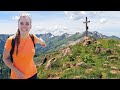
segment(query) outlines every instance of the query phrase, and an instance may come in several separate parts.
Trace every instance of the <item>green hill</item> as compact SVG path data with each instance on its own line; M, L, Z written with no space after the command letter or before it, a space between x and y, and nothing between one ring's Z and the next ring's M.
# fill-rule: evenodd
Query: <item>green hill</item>
M47 58L47 62L44 64L38 64L39 63L44 59L44 57L41 53L41 56L35 57L35 61L36 61L38 65L37 67L38 69L38 77L41 79L112 79L114 78L119 79L120 77L120 45L120 40L110 39L98 39L97 41L92 38L87 39L89 40L85 40L78 43L77 44L68 46L64 48L59 49L59 50L52 53L48 53L46 54ZM87 41L89 42L86 42Z

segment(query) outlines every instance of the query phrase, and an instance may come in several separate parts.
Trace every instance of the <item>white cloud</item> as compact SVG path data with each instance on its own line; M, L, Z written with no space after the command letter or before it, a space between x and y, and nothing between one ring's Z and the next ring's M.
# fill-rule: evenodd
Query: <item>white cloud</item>
M13 15L12 20L18 20L19 18L19 16L14 16Z
M31 14L27 11L17 11L19 12L19 16L13 16L12 15L12 20L17 20L21 17L20 16L30 16Z
M79 20L79 21L85 19L85 17L88 17L88 19L91 19L93 23L94 20L96 24L96 22L103 24L108 22L108 17L110 16L105 14L109 14L109 12L101 11L66 11L64 12L67 17L71 20L76 20L74 21Z
M94 17L102 12L96 11L66 11L64 12L66 16L73 20L79 20L86 17Z
M25 16L23 15L27 15L30 16L31 14L27 11L19 11L20 15Z
M39 29L40 30L45 29L43 27L39 26L34 26L34 29Z
M8 21L7 23L0 23L0 29L1 27L0 34L12 34L16 33L17 29L17 28L16 24Z
M102 24L107 22L107 19L103 18L101 19L100 20L101 25Z
M51 33L56 36L59 35L60 35L67 32L68 31L68 27L60 24L55 24L51 26L49 26L35 25L33 27L31 31L31 33L43 34L47 33Z
M80 15L81 14L85 15L87 13L84 11L80 11Z
M67 17L69 17L69 19L74 20L78 20L82 18L84 14L87 14L83 11L78 12L80 11L66 11L64 12Z

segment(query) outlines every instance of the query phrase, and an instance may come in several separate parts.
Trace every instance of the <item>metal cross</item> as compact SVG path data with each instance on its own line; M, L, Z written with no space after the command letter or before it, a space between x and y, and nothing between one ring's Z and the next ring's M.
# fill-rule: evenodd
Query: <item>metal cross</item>
M86 21L82 23L86 23L86 36L88 36L88 28L87 23L91 22L89 21L87 21L87 17L86 16Z

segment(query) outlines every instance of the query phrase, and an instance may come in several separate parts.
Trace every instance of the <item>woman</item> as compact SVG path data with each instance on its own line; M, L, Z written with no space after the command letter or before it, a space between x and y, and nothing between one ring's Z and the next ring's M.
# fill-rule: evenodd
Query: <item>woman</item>
M37 77L37 69L35 64L33 60L34 54L35 54L35 50L34 45L31 39L29 32L31 28L32 25L31 24L32 22L30 17L28 16L20 16L19 20L18 21L18 30L15 36L15 46L13 56L12 54L13 60L13 64L8 58L10 55L10 51L12 47L11 46L12 36L11 36L7 39L4 47L3 58L4 63L11 69L11 73L10 78L13 79L36 79ZM36 44L40 44L44 47L46 46L45 41L39 38L35 35L33 33L34 39L34 43Z

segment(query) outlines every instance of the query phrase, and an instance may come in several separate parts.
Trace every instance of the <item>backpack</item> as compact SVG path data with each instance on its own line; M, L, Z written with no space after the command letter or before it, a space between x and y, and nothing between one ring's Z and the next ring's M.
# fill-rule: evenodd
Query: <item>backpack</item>
M10 51L10 59L13 64L13 60L12 56L14 52L15 42L15 34L12 38L12 42L11 43L12 49ZM34 49L35 47L34 38L33 34L29 34L31 38L34 45Z

